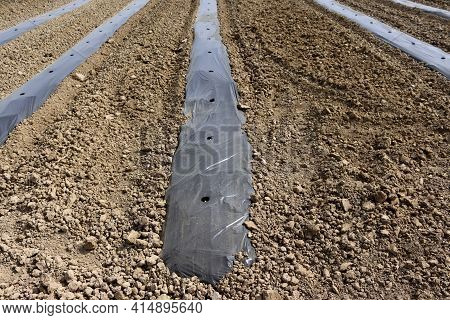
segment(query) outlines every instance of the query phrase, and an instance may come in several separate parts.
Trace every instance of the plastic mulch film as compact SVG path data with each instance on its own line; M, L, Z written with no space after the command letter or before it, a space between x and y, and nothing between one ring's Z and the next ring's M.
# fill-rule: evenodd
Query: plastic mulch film
M164 241L162 257L170 270L184 276L197 276L203 281L214 284L232 268L237 252L244 252L244 263L249 267L256 257L243 223L249 218L250 197L253 192L251 180L251 149L246 136L241 127L245 120L244 114L237 109L238 101L237 89L232 78L227 51L221 40L217 15L217 5L215 0L201 0L195 25L195 36L191 53L191 62L187 78L186 98L184 113L191 118L181 129L178 148L173 159L171 183L166 196L168 211L164 235Z
M38 16L36 16L17 25L13 27L4 30L0 30L0 45L6 44L8 42L18 37L22 34L39 26L66 13L70 12L80 7L85 4L92 0L77 0L68 4Z
M151 0L134 0L113 17L109 19L93 31L73 47L66 52L51 65L42 71L6 98L0 101L0 144L4 143L8 135L15 127L19 123L41 107L41 106L61 82L74 70L91 55L96 52L105 41L113 35L115 31L127 21L132 16L148 3Z
M450 19L450 11L448 11L444 9L438 8L407 0L390 0L392 1L399 4L412 8L416 8L421 10L427 13L438 15L447 19Z
M418 60L423 62L431 68L440 72L449 79L450 75L450 55L442 50L427 43L419 40L371 17L352 9L333 0L313 0L317 3L325 7L329 10L345 17L361 26L363 28L373 33L382 40L403 51Z

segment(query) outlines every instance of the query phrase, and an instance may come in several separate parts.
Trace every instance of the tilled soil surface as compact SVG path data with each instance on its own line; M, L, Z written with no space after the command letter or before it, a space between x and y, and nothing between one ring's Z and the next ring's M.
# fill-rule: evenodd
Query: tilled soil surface
M176 148L178 127L182 124L181 112L190 41L189 37L196 6L189 1L152 1L115 36L115 42L106 46L89 61L94 68L88 73L87 67L78 71L90 76L80 88L73 87L74 80L68 79L42 109L13 133L6 145L1 148L1 234L0 297L9 298L150 298L173 291L174 284L178 283L177 290L181 290L179 277L173 279L157 256L161 242L159 238L165 211L163 199L170 170L170 157ZM173 12L178 12L177 19L173 20ZM140 239L133 238L138 231Z
M447 0L414 0L414 2L416 2L439 8L450 10L450 2Z
M16 88L25 82L38 72L46 67L90 32L99 25L106 19L112 16L120 10L130 2L129 0L93 0L80 8L53 20L43 25L24 34L20 37L0 47L0 57L2 57L2 63L0 67L0 99L4 98Z
M170 1L153 1L126 24L114 38L115 42L107 45L79 71L89 76L79 88L72 86L75 80L67 79L56 94L30 119L16 130L0 150L1 166L0 251L0 298L155 298L165 293L175 297L182 297L186 290L183 279L172 276L158 257L161 244L159 238L165 213L164 196L168 183L171 159L176 147L178 129L183 121L181 110L183 101L185 72L188 64L191 29L196 8L196 2L174 0ZM201 297L206 295L205 284L194 290Z
M49 11L53 10L66 4L74 0L55 0L51 1L45 0L17 0L13 1L0 1L0 30L7 28L29 19L35 16L40 15Z
M246 130L254 150L253 168L255 193L251 210L251 237L259 258L251 268L244 267L238 260L232 272L215 287L170 273L159 257L166 210L164 201L180 126L187 120L181 115L197 0L154 0L136 15L95 55L76 71L87 76L85 83L68 78L42 108L13 132L5 145L0 148L0 298L133 299L176 298L244 299L353 298L448 298L449 277L448 178L448 80L346 21L306 0L219 0L221 29L247 116Z
M439 16L427 13L418 9L409 8L399 4L394 3L389 0L380 0L376 1L364 0L340 0L340 2L352 8L375 18L415 37L450 53L450 24L447 19Z
M234 75L241 92L243 104L249 105L247 131L255 151L254 178L256 194L250 217L257 224L252 236L259 259L251 269L241 269L224 280L221 289L241 298L253 297L320 298L448 298L449 271L448 242L449 234L447 214L448 202L448 82L442 77L342 19L323 10L311 1L261 1L221 0L225 41L231 53ZM242 286L235 286L236 281L241 281Z

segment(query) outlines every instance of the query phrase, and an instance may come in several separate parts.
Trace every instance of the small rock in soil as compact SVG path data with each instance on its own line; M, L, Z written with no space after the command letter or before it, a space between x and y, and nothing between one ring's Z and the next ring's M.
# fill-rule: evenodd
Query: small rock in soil
M132 244L136 244L137 240L140 236L140 233L137 231L133 230L128 234L127 239L127 241Z
M248 220L244 222L244 225L250 230L257 230L258 228L256 224L252 221L250 220Z
M347 199L342 199L341 202L342 207L345 212L349 211L352 207L350 201Z
M367 201L362 204L362 209L366 211L371 211L375 209L375 204L369 201Z
M72 77L76 80L80 81L81 82L87 81L86 80L86 76L80 73L74 73Z
M268 290L264 291L262 296L264 300L282 300L282 298L278 291L274 290Z

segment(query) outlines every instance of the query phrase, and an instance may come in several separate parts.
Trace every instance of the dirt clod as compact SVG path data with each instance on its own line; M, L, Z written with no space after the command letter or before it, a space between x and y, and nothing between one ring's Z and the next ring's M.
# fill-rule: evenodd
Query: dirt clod
M382 191L377 191L374 195L373 197L376 203L382 203L386 201L387 199L387 194Z
M74 73L73 76L73 78L77 80L82 82L86 81L86 76L80 73Z
M263 292L263 299L266 300L281 300L282 298L280 294L275 290L267 290Z
M83 244L83 247L84 249L89 251L94 250L97 248L97 238L93 237L94 236L90 236L86 238Z

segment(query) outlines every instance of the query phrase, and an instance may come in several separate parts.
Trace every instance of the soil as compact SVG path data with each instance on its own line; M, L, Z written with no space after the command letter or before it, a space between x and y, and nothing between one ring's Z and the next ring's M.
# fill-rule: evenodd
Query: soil
M344 4L352 8L375 18L417 38L441 49L446 52L450 52L450 24L446 18L424 12L418 9L409 8L399 4L396 4L389 0L382 0L376 1L364 0L360 1L354 0L340 0L340 3Z
M447 0L414 0L414 2L420 3L431 6L447 10L450 10L450 2Z
M247 113L247 132L255 149L254 182L257 192L250 216L259 228L252 232L259 260L252 268L229 276L221 288L240 298L272 296L274 291L286 298L332 298L373 299L448 298L448 226L445 218L448 205L448 83L446 79L341 18L322 9L310 1L254 1L220 0L225 42L231 54L234 76L241 91L242 103L252 107ZM239 277L243 279L241 287L232 285Z
M74 0L56 0L52 1L38 0L17 0L13 1L0 1L0 30L8 28L31 18L38 15L42 14L60 7Z
M128 4L130 0L117 0L112 2L108 0L93 0L78 9L66 14L24 34L20 37L0 47L0 57L2 57L2 65L0 68L0 99L4 98L29 79L54 61L63 53L69 49L90 32L102 23L106 19L112 16Z
M233 269L216 287L202 283L196 278L181 278L167 269L159 257L166 211L164 198L171 174L171 160L177 146L179 129L186 120L182 114L186 73L188 68L193 25L198 3L193 0L154 0L126 23L104 47L74 72L86 75L84 83L68 77L41 109L17 128L0 150L0 299L157 299L448 299L450 257L448 220L449 194L448 172L449 110L448 79L337 16L306 0L219 0L221 32L229 52L233 72L247 116L246 131L254 150L253 173L255 193L251 209L251 238L257 252L257 262L248 269L238 260Z
M182 107L192 25L196 9L195 1L153 1L132 18L114 37L114 42L107 44L76 72L86 75L87 81L80 83L70 78L64 81L57 93L32 117L18 128L0 150L1 172L1 266L7 271L0 273L0 296L4 298L100 298L104 299L155 298L165 293L176 297L184 293L181 279L172 276L158 257L161 242L158 238L161 230L165 212L163 201L170 173L170 159L176 147L178 129L182 122ZM140 241L138 245L127 240L133 231L139 231ZM179 19L173 20L173 12L179 12ZM175 296L173 287L178 283Z

